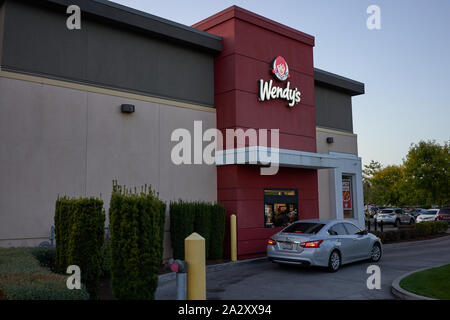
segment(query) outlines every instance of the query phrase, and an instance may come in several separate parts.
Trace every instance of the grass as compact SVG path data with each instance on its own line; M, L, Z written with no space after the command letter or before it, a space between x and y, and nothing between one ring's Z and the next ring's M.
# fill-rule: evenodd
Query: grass
M411 292L419 295L433 298L437 299L450 300L450 264L443 266L422 271L415 273L405 278L400 281L400 286L404 289Z
M42 267L33 253L36 249L26 248L0 248L0 299L17 300L84 300L89 298L89 296L84 288L80 290L69 290L66 285L67 276L53 273L48 268Z

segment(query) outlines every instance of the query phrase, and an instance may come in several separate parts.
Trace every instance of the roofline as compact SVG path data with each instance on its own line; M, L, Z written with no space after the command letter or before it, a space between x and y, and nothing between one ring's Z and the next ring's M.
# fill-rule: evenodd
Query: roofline
M314 47L315 41L314 36L305 33L277 22L235 5L233 5L219 12L192 25L192 27L203 30L207 30L228 20L235 18L282 35Z
M67 7L74 4L80 7L82 14L87 13L93 16L101 18L144 31L163 38L188 45L217 54L222 51L222 38L218 36L172 21L159 17L109 1L103 0L40 0L39 2L44 2L53 5Z
M321 86L330 88L350 94L352 96L360 95L365 93L365 87L364 83L353 80L336 74L325 71L320 69L314 68L314 76L315 84Z

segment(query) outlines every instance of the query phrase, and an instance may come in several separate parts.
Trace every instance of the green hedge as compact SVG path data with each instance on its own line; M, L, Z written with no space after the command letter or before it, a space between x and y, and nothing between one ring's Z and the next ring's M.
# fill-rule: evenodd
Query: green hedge
M85 300L89 299L89 295L84 286L80 289L71 290L67 288L66 283L68 276L65 276L53 273L39 264L43 261L49 261L48 257L52 255L51 249L31 248L0 248L0 299L17 300ZM37 260L36 255L43 259L41 262Z
M205 238L206 259L223 259L223 245L225 229L225 208L221 205L202 202L185 202L181 200L179 202L170 202L170 222L171 240L173 251L173 255L175 259L184 259L184 239L195 231Z
M431 221L429 222L424 222L418 223L414 225L414 229L416 232L418 236L427 236L439 233L445 232L448 228L448 223L445 221Z
M445 232L448 228L448 223L443 221L432 221L428 222L424 222L418 223L413 226L402 228L397 229L399 230L392 230L383 232L377 231L371 232L381 238L382 242L385 243L396 242L402 240L407 240L419 238L437 234Z
M111 241L111 282L114 296L118 299L154 299L158 279L157 274L162 260L165 213L165 204L146 186L141 188L141 192L134 191L118 185L114 181L109 210Z
M55 214L56 266L56 271L65 274L66 270L69 265L76 265L80 267L81 273L81 280L86 286L91 298L96 300L99 287L99 281L103 259L103 251L105 214L103 208L103 201L97 198L91 198L69 199L64 197L57 199Z
M210 242L209 259L223 259L223 246L224 244L226 211L224 206L219 204L214 204L212 208L211 215L211 225Z
M184 239L188 236L194 232L195 208L194 203L185 202L181 201L170 203L170 228L171 242L173 251L173 255L174 259L179 259L184 260Z

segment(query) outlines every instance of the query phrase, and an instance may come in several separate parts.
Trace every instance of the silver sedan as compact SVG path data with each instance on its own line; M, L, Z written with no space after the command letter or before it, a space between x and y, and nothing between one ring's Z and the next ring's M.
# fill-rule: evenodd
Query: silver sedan
M286 264L310 265L328 267L329 271L336 272L342 265L361 260L369 260L376 262L380 260L382 255L382 244L380 239L373 234L362 229L350 220L300 220L288 226L279 232L275 234L268 240L267 249L267 255L270 260L277 263Z

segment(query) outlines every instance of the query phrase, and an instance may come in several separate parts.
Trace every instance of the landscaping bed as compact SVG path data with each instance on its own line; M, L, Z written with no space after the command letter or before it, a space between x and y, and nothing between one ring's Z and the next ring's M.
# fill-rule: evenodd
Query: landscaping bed
M415 294L427 297L438 299L450 300L450 264L440 267L428 269L423 271L417 272L406 277L400 281L400 287L406 290Z
M78 290L69 290L66 285L68 275L57 274L51 271L48 267L54 255L54 248L0 248L0 300L85 300L89 299L89 295L84 287Z

